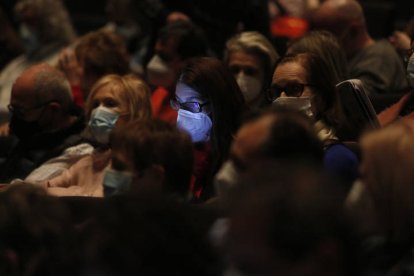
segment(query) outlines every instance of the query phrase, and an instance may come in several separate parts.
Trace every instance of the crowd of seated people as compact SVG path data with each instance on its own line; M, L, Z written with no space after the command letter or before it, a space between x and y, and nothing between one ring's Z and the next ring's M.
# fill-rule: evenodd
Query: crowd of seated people
M258 12L265 10L254 1L245 0L233 5L223 0L223 10L214 12L220 3L212 0L208 10L203 0L186 3L178 1L107 1L107 24L76 37L66 2L59 0L19 0L15 7L16 24L7 24L9 43L22 46L23 55L16 57L17 47L0 70L0 275L302 275L306 276L381 275L414 275L414 196L410 187L414 180L411 170L414 164L414 39L411 33L394 32L390 39L375 40L369 33L361 2L354 0L298 1L301 6L311 7L299 15L308 28L301 34L292 35L283 47L277 47L270 31L252 22ZM360 85L347 91L337 85L349 81ZM270 7L283 9L286 1L269 1ZM352 99L352 111L345 99ZM218 38L213 40L213 25Z

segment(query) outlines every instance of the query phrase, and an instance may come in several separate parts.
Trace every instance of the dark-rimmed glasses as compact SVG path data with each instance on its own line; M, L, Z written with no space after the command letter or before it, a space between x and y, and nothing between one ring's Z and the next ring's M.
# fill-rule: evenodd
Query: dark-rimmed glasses
M176 99L171 99L170 102L171 107L175 110L177 111L180 109L186 110L191 112L194 113L198 113L202 112L203 105L204 106L205 106L209 104L209 102L203 103L195 102L186 102L182 103L180 102Z
M295 82L291 82L293 83L288 83L282 86L281 85L273 84L270 88L269 95L271 99L275 99L281 96L282 91L283 92L289 97L300 97L303 93L306 86L314 86L311 84L301 83Z

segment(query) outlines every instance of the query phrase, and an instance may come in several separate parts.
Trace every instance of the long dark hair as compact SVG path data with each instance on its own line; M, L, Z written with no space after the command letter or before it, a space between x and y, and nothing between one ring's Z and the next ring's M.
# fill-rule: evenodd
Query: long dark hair
M206 98L210 104L211 112L210 116L213 124L210 137L211 141L213 162L210 177L216 173L223 162L228 156L229 149L234 135L238 128L239 124L239 120L244 109L244 100L241 92L234 78L228 68L218 59L206 57L190 59L184 68L180 77L180 81L197 91L201 96Z

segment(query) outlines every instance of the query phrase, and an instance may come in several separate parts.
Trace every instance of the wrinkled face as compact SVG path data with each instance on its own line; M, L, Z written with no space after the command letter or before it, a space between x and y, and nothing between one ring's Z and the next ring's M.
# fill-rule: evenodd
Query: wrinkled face
M257 56L249 54L243 51L235 51L230 53L229 58L228 66L233 74L234 77L237 77L241 73L247 76L253 77L257 79L262 83L264 82L264 66L261 61Z

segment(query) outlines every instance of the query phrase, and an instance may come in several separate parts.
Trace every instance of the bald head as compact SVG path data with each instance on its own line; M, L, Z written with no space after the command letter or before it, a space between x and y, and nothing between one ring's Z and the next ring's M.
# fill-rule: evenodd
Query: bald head
M365 26L365 20L362 7L357 1L353 0L328 0L324 1L312 17L312 22L315 28L320 29L324 29L330 31L335 35L340 36L342 32L352 24L358 23L362 26Z
M65 76L57 69L47 64L39 64L31 67L23 72L16 80L12 88L11 104L17 106L29 107L36 106L49 102L54 101L60 104L64 110L68 110L73 102L73 99L70 86Z

